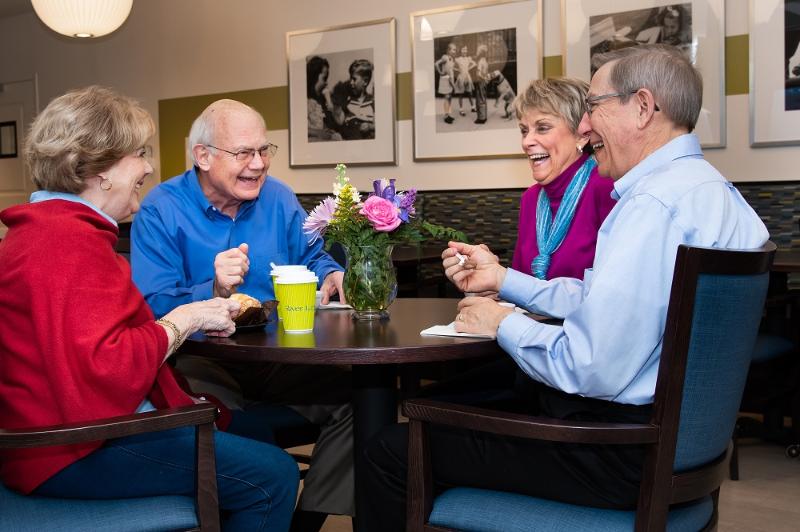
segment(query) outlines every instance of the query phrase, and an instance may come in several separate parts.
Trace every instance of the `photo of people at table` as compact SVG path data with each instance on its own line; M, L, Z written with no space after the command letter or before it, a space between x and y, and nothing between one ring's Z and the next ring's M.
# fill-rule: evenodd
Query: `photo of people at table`
M590 29L590 57L594 58L598 54L630 46L659 43L673 45L684 51L694 61L694 54L692 50L692 9L691 2L660 7L650 8L593 16L589 17ZM592 63L592 75L598 67Z
M800 110L800 0L786 0L784 6L785 14L784 19L786 76L785 81L785 111Z
M438 37L434 39L433 70L437 133L472 131L479 129L503 129L516 127L513 114L513 101L517 93L516 27L498 30Z
M308 142L375 139L375 104L373 74L374 64L372 48L333 53L313 55L306 58L306 69L308 108Z

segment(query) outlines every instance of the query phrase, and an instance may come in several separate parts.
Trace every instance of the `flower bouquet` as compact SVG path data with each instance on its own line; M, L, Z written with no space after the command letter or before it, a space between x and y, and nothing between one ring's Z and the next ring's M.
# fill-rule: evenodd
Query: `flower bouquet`
M465 241L465 235L459 231L426 222L415 216L416 189L398 193L395 187L395 179L382 179L373 181L373 190L363 202L360 194L346 175L346 165L340 164L336 166L337 176L333 186L333 197L327 197L309 214L304 224L304 230L312 242L326 235L328 248L333 241L342 244L347 258L347 265L344 278L344 290L347 301L355 310L355 317L359 319L376 319L388 317L386 310L396 296L397 284L391 254L394 245L401 243L418 243L429 239Z

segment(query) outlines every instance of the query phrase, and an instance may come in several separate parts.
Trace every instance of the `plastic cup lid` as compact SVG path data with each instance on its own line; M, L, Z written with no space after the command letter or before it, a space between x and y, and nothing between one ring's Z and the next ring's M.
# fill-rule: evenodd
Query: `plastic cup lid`
M293 272L297 272L308 271L307 266L303 265L284 265L280 266L275 266L270 272L270 276L276 276L282 275L286 273Z
M309 270L301 271L297 270L279 274L276 279L276 283L281 284L293 284L308 283L312 282L317 284L318 278L314 272Z

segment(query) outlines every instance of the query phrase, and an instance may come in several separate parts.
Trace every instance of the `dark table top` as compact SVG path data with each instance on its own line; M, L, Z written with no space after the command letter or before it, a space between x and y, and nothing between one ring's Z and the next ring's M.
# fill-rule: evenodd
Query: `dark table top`
M389 308L390 320L366 322L353 320L349 310L317 310L314 332L305 334L286 334L279 322L273 321L261 329L239 332L228 338L207 337L201 334L191 336L180 349L182 353L244 361L266 361L305 364L350 364L355 365L415 363L474 358L501 354L502 350L494 339L455 337L420 337L420 331L433 325L441 325L451 323L456 315L457 299L433 298L399 298Z
M794 250L777 250L772 266L772 271L789 273L796 272L800 272L800 251Z

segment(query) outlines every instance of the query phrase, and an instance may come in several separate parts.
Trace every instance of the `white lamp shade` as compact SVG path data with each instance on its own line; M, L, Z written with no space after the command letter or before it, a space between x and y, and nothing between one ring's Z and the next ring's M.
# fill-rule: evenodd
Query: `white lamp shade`
M113 32L123 24L131 11L133 0L31 0L34 10L43 23L58 33L72 37L99 37Z

